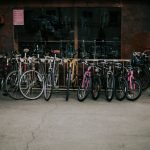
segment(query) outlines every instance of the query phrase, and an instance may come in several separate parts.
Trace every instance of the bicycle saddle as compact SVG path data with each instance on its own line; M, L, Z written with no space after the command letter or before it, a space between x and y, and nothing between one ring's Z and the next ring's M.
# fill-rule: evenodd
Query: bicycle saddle
M51 50L51 53L54 54L60 54L60 50L56 50L58 49L54 50Z
M29 50L30 49L26 48L24 50L25 53L29 52Z

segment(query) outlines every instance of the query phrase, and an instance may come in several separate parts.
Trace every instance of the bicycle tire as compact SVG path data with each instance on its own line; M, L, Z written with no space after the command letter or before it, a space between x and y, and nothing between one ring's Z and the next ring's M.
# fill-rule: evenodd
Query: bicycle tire
M88 83L89 81L90 83L89 79L85 78L86 79L82 79L84 80L84 84L82 84L83 80L80 84L78 88L77 95L77 97L78 101L83 102L87 97L89 93L90 84L89 86Z
M101 90L101 80L96 77L94 77L92 84L92 89L91 93L93 100L97 100L99 97Z
M51 74L49 74L46 78L44 82L44 99L47 101L49 101L51 97L53 89L53 87L51 78Z
M23 96L29 100L33 100L37 99L43 94L44 86L44 81L41 74L38 72L34 70L29 70L24 73L22 75L20 79L19 86L21 92Z
M16 100L20 100L24 98L20 91L19 86L19 81L18 77L20 73L17 71L14 71L10 72L7 76L5 82L5 84L6 88L5 86L7 94L12 98Z
M127 86L126 82L123 78L119 77L118 76L115 80L115 96L117 100L122 101L126 96Z
M136 91L135 90L135 89L130 89L129 87L129 83L127 87L127 92L126 97L128 100L133 101L137 100L141 95L142 91L141 84L139 80L134 80L136 79L132 80L132 86L135 86L136 89ZM136 96L133 92L136 92L137 92Z
M4 89L4 79L0 79L0 90L3 91Z
M69 99L70 90L71 76L71 69L69 69L67 74L66 83L67 87L66 92L66 101L70 100Z
M55 66L53 78L53 85L52 83L53 87L57 87L59 80L59 64L57 63L56 62Z
M112 101L112 100L114 96L114 89L115 85L113 84L115 84L114 80L114 76L111 74L109 74L107 78L106 76L106 86L105 93L106 99L108 102Z

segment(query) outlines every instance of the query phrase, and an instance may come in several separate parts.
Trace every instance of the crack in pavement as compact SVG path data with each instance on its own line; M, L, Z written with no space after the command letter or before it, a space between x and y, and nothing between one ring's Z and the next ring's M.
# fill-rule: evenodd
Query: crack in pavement
M44 114L41 118L41 120L38 126L34 129L33 130L31 133L32 135L31 140L26 143L26 145L25 150L29 150L30 148L30 144L33 143L33 142L36 138L35 133L36 135L36 132L40 129L41 125L44 121L46 117L47 113L48 115L50 110L49 110L45 113ZM57 107L57 105L54 101L54 105L55 105L53 109L50 111L54 111Z

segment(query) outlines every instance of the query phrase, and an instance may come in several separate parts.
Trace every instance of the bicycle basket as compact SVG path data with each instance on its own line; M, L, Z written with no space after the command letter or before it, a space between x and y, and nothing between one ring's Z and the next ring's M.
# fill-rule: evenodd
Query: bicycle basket
M138 55L132 55L131 60L131 65L134 66L140 66L144 65L145 61L145 60L142 56Z

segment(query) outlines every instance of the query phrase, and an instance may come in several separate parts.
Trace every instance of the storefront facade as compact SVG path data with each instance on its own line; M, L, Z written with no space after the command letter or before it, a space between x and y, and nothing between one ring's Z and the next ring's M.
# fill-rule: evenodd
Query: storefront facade
M19 52L21 52L23 48L27 47L33 51L36 47L38 42L39 48L42 52L51 49L61 49L61 57L70 57L70 52L74 51L74 50L78 52L78 57L82 57L84 55L88 55L86 56L93 59L96 58L130 58L132 51L142 51L150 48L149 39L150 41L150 22L149 11L150 6L145 3L137 2L119 1L114 1L63 1L39 2L29 1L17 3L10 2L6 4L3 3L0 7L0 23L0 52L2 53L7 51L9 53L13 49ZM14 10L19 10L23 11L24 15L24 20L23 24L14 24Z

